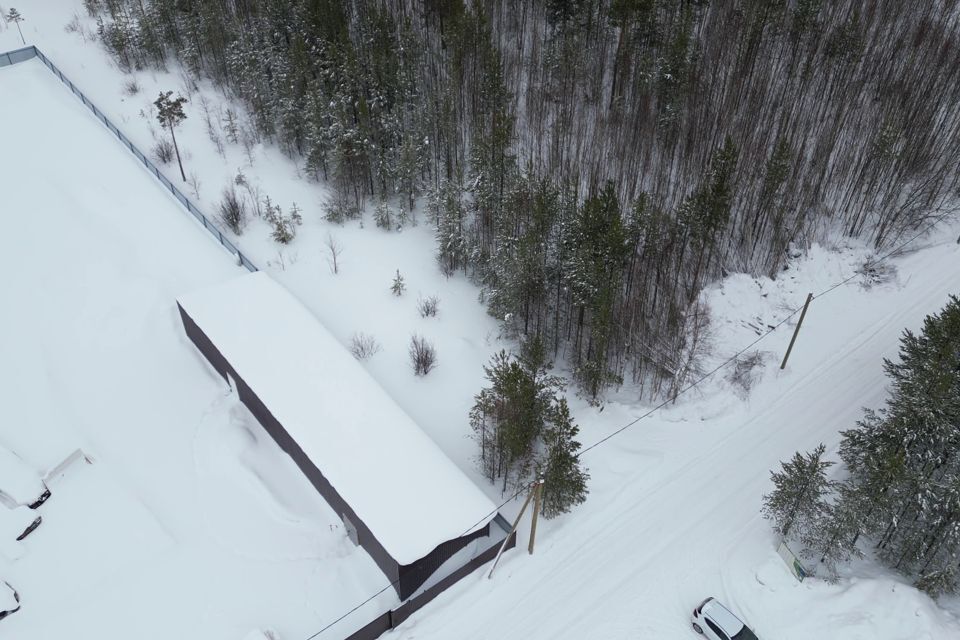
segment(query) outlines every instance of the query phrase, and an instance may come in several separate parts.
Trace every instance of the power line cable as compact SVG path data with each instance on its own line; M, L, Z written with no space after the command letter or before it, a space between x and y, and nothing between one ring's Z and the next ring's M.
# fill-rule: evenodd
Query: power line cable
M577 454L577 458L629 428L641 420L651 415L680 396L699 385L771 334L795 315L801 309L795 309L773 327L746 346L686 387L677 392L674 396L663 401L643 414L587 447L582 449Z
M692 383L680 390L671 398L666 399L643 414L634 419L585 448L580 450L575 457L579 459L582 455L604 443L643 420L684 394L701 384L773 333L799 312L801 308L796 308L776 324L760 335L754 340ZM948 210L916 234L877 259L866 261L864 268L874 266L898 253L908 245L925 234L956 210ZM391 582L374 594L339 617L306 639L313 640L326 631L398 583L399 579ZM520 489L465 531L460 536L468 534L485 520L496 514L504 506L520 495L527 487ZM814 299L820 298L849 282L863 273L862 268L841 281L814 295Z
M725 360L713 369L680 391L674 396L663 401L643 414L587 447L580 450L576 457L580 456L629 428L644 418L648 417L680 396L698 386L711 377L770 335L799 312L801 308L797 308L753 341ZM864 269L878 264L898 253L909 244L927 233L936 225L956 211L952 209L943 213L910 238L878 258L867 261L864 266L846 278L815 295L814 299L820 298L851 281L862 274Z
M399 578L391 582L375 593L306 639L307 640L313 640L320 635L370 602L389 589L393 587L399 582ZM469 527L457 537L461 537L473 531L478 526L491 517L496 515L501 508L513 500L523 492L529 488L524 486L475 523Z

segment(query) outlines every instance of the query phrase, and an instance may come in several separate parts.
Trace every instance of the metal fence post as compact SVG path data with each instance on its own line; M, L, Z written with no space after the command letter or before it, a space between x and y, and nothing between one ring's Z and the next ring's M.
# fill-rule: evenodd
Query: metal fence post
M105 113L101 112L41 50L35 46L28 46L21 49L0 53L0 66L7 66L38 57L47 69L52 73L77 96L108 129L116 134L121 143L128 147L131 153L141 160L148 171L152 172L162 185L167 187L176 200L200 221L208 232L219 240L220 245L237 256L241 265L251 272L258 271L257 267L241 253L239 249L227 241L221 231L207 219L174 184L163 176L158 169L109 119ZM13 55L18 53L30 54L14 62ZM7 64L2 64L5 58Z

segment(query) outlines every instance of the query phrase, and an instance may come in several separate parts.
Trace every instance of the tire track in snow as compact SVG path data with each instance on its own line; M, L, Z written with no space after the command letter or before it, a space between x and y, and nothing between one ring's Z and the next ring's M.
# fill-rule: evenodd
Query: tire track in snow
M736 607L738 576L751 573L750 559L759 553L743 545L773 537L767 525L759 518L760 498L768 483L768 471L797 449L809 448L821 440L835 448L840 429L853 427L866 398L875 404L884 398L885 382L878 353L894 354L902 328L917 325L924 315L937 310L960 279L957 261L943 255L957 253L951 246L913 262L911 270L929 273L921 288L905 285L893 290L856 296L854 305L833 295L823 297L825 313L848 314L863 306L883 313L821 356L820 362L808 364L810 355L793 361L794 378L783 394L759 409L715 442L708 442L683 461L667 455L656 472L663 475L652 483L645 469L634 475L647 485L625 487L602 505L587 503L572 517L580 519L575 530L565 526L546 553L509 564L510 574L502 586L506 598L490 587L479 593L470 611L498 613L472 628L463 607L450 608L458 614L455 626L440 610L421 620L417 638L449 637L484 638L500 635L536 638L604 638L666 637L689 638L688 613L714 584L718 595L732 597ZM767 380L766 389L776 388L778 380ZM631 490L640 496L630 505ZM803 334L810 341L810 323ZM673 446L686 444L678 437ZM747 556L740 564L732 559Z

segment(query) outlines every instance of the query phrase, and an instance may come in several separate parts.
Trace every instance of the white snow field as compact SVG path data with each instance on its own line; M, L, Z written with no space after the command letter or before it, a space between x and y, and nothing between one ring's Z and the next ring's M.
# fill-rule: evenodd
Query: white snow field
M51 484L52 496L40 509L44 523L23 543L26 552L16 560L0 556L0 575L20 592L23 610L3 621L0 638L27 640L55 638L236 639L269 621L280 633L329 622L347 604L380 588L384 576L364 551L348 542L340 521L295 466L236 400L184 335L174 300L178 295L244 273L131 156L37 60L0 69L0 118L7 122L0 161L3 190L0 277L0 407L0 443L16 451L37 470L49 470L78 447L95 461L75 464ZM378 606L395 604L395 594L386 592Z
M254 628L276 628L282 640L305 640L333 619L387 585L370 562L364 564L341 533L317 529L325 511L280 460L251 445L250 422L186 343L173 311L174 297L236 274L228 258L147 179L126 205L103 206L102 198L123 197L135 180L78 181L73 174L146 176L95 122L59 135L51 153L67 156L59 168L35 148L54 124L40 119L53 104L70 112L71 94L42 82L38 71L0 70L0 122L9 123L0 138L0 249L3 255L0 390L22 404L16 419L0 423L0 438L42 469L79 446L97 459L51 486L50 514L18 563L0 566L0 578L17 579L25 610L0 623L0 638L142 638L239 639ZM773 468L790 455L823 442L835 453L840 430L853 427L864 406L881 406L886 390L881 358L896 356L899 336L960 291L960 251L955 227L911 244L919 250L891 261L899 272L892 282L865 289L858 278L813 301L787 369L777 369L795 320L758 343L767 367L747 398L734 391L721 373L670 405L582 456L591 474L589 500L566 516L539 525L536 553L507 552L491 581L477 571L421 610L389 637L406 640L530 639L557 640L693 639L689 613L707 595L717 596L766 640L934 640L960 638L960 600L946 597L937 603L868 560L848 567L835 585L815 578L798 585L775 553L776 539L758 511ZM508 346L465 278L438 275L428 223L387 234L371 225L331 226L321 220L322 186L305 181L296 165L272 147L257 146L250 157L233 144L220 156L206 136L200 104L226 105L224 96L206 82L189 92L179 71L120 73L96 43L63 29L76 14L89 35L93 27L79 0L21 0L22 28L143 150L152 145L150 104L160 89L189 93L188 118L178 135L188 170L200 178L199 204L209 214L238 167L286 209L295 200L304 210L304 224L291 247L278 249L263 222L253 220L238 242L245 253L297 296L344 345L357 330L374 335L384 348L363 366L458 466L498 503L500 493L478 476L466 416L491 351ZM731 355L815 294L850 276L870 252L854 243L813 250L773 280L734 275L707 291L714 321L714 365ZM581 442L588 446L647 412L627 387L609 399L601 413L572 397ZM426 378L414 378L406 359L407 342L418 331L437 345L439 367ZM41 196L87 213L43 219L28 215ZM28 103L9 100L33 73L51 95ZM440 318L420 319L414 309L417 294L440 296ZM331 274L323 244L330 232L343 247L339 275ZM343 625L364 624L387 604L375 601L347 618ZM407 280L408 294L394 299L387 289L397 268ZM70 550L81 541L112 553L100 561ZM17 30L0 26L0 51L19 47ZM55 509L86 500L97 507L71 507L55 534ZM40 590L42 616L27 614L33 585ZM143 90L126 96L121 86L134 76ZM345 627L333 627L318 640L343 638ZM43 396L33 394L31 380L42 380ZM29 186L39 173L45 170L51 180ZM345 562L325 568L339 554Z

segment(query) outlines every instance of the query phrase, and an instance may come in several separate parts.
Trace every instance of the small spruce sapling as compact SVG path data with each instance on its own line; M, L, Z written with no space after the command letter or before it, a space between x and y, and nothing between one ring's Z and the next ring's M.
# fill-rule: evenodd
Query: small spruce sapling
M161 92L154 104L158 110L157 114L157 118L162 127L168 128L170 132L183 181L187 181L175 136L174 130L181 122L187 118L183 110L183 105L187 103L187 99L178 95L177 99L172 99L172 91Z
M409 215L406 208L401 203L396 218L396 230L401 232L408 222L415 226L416 226L416 220L414 216Z
M392 229L393 223L391 212L389 207L385 201L381 200L375 209L374 214L375 225L380 228L388 231Z
M268 196L265 203L265 215L268 222L274 227L271 236L275 241L281 244L288 244L293 241L296 235L295 225L293 220L289 217L284 215L282 209L279 204L274 205L270 201Z
M398 269L391 285L391 291L395 296L400 297L406 291L406 286L403 278Z
M302 211L294 201L291 207L289 216L291 221L298 226L302 226L303 222Z

